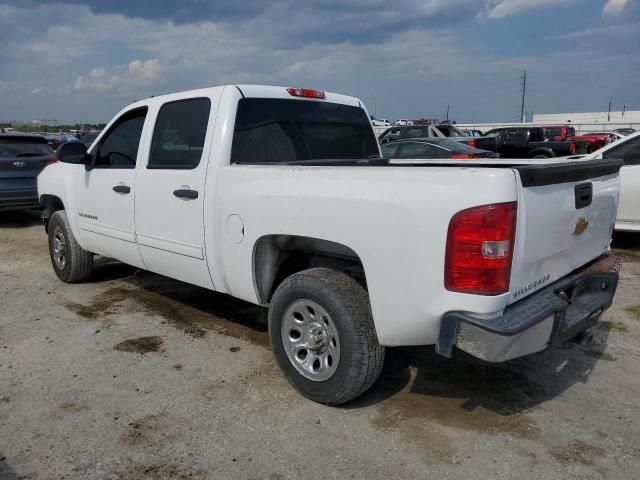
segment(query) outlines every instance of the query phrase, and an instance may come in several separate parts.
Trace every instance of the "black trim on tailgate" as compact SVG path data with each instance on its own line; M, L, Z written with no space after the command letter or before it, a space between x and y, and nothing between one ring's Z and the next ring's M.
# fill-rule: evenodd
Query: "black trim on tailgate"
M571 182L575 182L608 175L616 173L623 165L623 161L619 159L609 159L607 160L596 160L585 162L571 162L556 164L523 165L511 167L519 172L523 187L532 187Z

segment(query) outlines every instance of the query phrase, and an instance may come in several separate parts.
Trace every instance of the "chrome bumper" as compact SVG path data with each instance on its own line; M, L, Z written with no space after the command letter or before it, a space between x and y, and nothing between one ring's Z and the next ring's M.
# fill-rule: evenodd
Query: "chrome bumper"
M481 359L492 362L500 362L542 351L551 346L566 342L588 328L596 324L602 312L611 305L617 286L621 259L613 256L607 256L506 308L502 316L490 319L479 318L464 312L449 312L443 316L436 352L451 358L454 345L464 351Z

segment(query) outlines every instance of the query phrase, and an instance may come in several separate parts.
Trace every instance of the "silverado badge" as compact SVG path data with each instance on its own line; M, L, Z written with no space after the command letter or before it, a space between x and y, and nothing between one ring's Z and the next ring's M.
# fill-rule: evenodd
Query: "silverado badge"
M573 233L576 237L582 234L587 228L589 224L589 221L584 217L580 217L582 218L579 218L575 225Z

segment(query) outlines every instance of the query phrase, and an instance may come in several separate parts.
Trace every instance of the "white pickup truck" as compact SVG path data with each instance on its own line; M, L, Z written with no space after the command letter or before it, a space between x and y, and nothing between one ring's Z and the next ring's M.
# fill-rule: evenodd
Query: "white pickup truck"
M59 162L47 167L37 180L53 268L63 282L79 282L91 276L94 254L107 256L137 267L269 307L269 333L273 352L286 377L303 395L318 402L337 405L359 396L375 382L382 368L386 346L434 345L441 355L452 356L454 346L484 360L498 362L537 352L574 337L593 324L611 303L617 285L619 261L608 254L618 200L620 162L614 159L562 162L529 160L441 161L382 159L367 113L359 99L315 90L266 86L237 85L204 89L151 98L131 104L118 113L88 150L80 143L67 143L57 151Z

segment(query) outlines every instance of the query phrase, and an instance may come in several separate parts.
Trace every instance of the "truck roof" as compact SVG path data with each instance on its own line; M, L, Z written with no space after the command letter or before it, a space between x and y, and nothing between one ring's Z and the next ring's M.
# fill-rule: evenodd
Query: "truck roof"
M237 85L226 85L209 87L198 89L177 92L148 98L139 101L127 106L127 108L137 105L147 105L152 101L162 103L179 99L197 96L199 94L204 95L208 95L217 90L228 88L232 88L237 89L242 96L248 98L276 98L287 99L308 100L335 103L358 107L362 107L362 104L358 98L331 92L323 91L326 98L322 99L305 98L294 96L286 90L293 87L262 85L251 85L239 84ZM292 88L299 88L296 85Z

